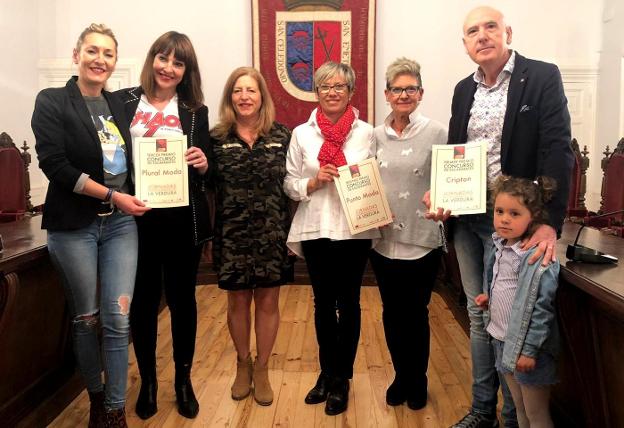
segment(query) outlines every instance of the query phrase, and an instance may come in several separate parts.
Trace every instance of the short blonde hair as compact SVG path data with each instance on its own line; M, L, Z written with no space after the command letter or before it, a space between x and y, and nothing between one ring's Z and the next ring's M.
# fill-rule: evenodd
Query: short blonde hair
M118 47L118 43L116 38L114 34L111 29L104 24L92 23L84 29L81 33L77 41L75 49L78 53L87 35L92 33L96 33L104 35L110 37L114 41L115 45L115 51L117 54Z
M237 120L236 112L232 100L232 94L237 80L243 76L248 76L252 78L257 82L262 100L259 112L259 118L255 129L259 136L267 136L275 120L275 108L265 80L260 72L254 68L250 67L239 67L231 73L226 82L223 92L219 110L219 123L215 126L211 132L212 136L219 140L226 138L229 133L234 130Z
M355 85L355 74L353 68L347 64L329 61L321 65L314 74L315 92L325 82L336 75L342 76L345 80L350 92L353 92Z
M393 82L401 75L408 75L416 78L422 88L421 67L416 61L403 57L398 58L389 65L386 71L386 88L389 89Z

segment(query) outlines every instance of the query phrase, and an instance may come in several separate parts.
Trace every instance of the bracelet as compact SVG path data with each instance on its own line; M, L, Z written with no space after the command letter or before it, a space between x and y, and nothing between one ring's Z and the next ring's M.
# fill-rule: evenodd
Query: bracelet
M104 199L104 202L108 202L111 201L112 195L115 189L109 188L106 195Z

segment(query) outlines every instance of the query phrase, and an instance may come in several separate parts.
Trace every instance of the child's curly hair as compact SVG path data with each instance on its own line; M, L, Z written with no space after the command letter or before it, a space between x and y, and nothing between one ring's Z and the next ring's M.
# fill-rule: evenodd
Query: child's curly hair
M549 202L552 198L556 189L556 181L552 178L544 176L537 177L535 181L523 178L513 177L502 175L497 178L493 184L491 190L491 197L493 206L499 193L505 193L520 199L521 203L530 211L532 217L532 221L523 237L530 236L534 233L538 226L544 224L548 224L548 214L545 209L545 203Z

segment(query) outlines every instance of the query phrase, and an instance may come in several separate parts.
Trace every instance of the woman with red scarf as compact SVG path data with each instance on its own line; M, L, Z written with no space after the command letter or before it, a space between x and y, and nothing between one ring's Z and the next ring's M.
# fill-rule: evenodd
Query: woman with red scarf
M358 119L358 111L349 103L354 91L355 75L350 65L327 62L315 72L314 82L319 105L312 113L308 121L297 127L293 132L287 156L287 173L284 185L287 194L299 203L286 244L296 254L305 258L314 294L315 322L321 372L317 382L304 399L307 404L326 402L325 414L334 415L344 412L348 406L349 380L352 376L360 329L360 287L372 239L380 236L376 229L352 235L335 186L332 182L338 175L337 168L344 165L357 163L372 156L373 134L372 126Z

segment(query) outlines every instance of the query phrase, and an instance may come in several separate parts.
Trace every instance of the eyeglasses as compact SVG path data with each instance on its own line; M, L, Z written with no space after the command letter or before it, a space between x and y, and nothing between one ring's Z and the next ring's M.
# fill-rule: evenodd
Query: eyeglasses
M388 89L393 96L401 96L404 91L409 96L415 96L420 91L421 87L419 86L408 86L406 87L389 87Z
M342 94L346 92L348 89L348 84L342 83L341 84L329 85L323 84L318 87L318 91L323 94L328 94L332 88L337 94Z

